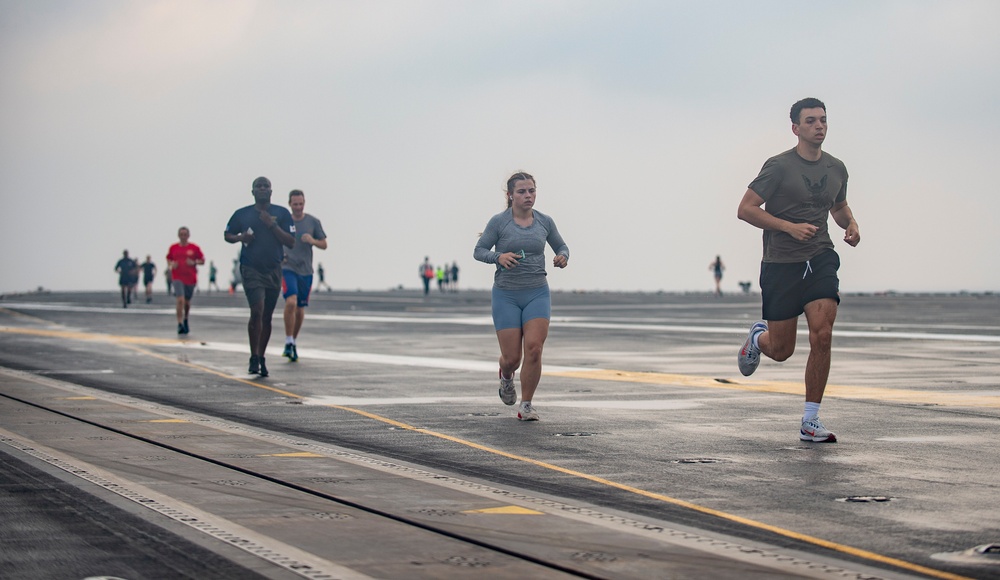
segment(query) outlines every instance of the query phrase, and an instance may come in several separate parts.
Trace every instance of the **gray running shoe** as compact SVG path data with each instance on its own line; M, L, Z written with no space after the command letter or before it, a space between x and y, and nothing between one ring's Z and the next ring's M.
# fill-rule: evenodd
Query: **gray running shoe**
M518 411L518 419L522 421L539 421L539 416L532 405L530 401L528 402L522 402L522 403Z
M758 366L760 361L760 350L753 343L753 339L755 335L768 329L766 321L761 320L752 325L747 338L739 352L738 357L738 366L741 373L745 376L749 376L753 374Z
M502 377L502 369L499 373L500 382L499 395L503 403L508 406L516 404L517 396L513 376L509 379Z
M803 421L800 430L800 439L804 441L819 442L828 442L832 443L837 441L836 435L825 427L818 417L816 417L808 421Z

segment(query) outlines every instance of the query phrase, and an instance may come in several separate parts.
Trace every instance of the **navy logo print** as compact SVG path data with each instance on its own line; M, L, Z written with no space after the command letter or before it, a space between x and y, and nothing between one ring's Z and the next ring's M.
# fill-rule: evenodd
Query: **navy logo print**
M813 184L807 176L803 174L802 177L807 188L812 194L816 195L822 193L826 189L827 179L827 175L823 175L823 176L817 184Z

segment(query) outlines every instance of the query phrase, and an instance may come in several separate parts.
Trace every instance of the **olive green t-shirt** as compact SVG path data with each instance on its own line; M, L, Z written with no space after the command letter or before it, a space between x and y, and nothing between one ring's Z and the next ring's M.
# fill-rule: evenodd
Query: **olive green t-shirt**
M835 247L828 233L829 210L836 204L846 200L848 173L844 164L824 151L817 162L805 161L794 148L767 160L756 178L748 186L765 201L764 210L775 217L794 223L810 223L818 228L816 235L808 241L800 242L784 232L765 229L763 233L763 262L782 263L805 262L823 251Z

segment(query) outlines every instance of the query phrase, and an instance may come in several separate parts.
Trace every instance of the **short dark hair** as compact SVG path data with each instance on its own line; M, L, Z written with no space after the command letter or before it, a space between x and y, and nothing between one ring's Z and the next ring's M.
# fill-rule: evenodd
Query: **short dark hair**
M302 196L304 199L304 193L302 190L294 189L296 190L291 190L289 194L289 201L290 203L292 197L297 196Z
M257 188L255 187L267 185L266 186L271 188L271 183L269 179L262 176L257 178L253 182L252 187Z
M821 108L826 112L826 107L824 103L818 99L814 98L805 98L792 105L790 112L790 116L792 123L796 125L800 124L801 110L809 108Z

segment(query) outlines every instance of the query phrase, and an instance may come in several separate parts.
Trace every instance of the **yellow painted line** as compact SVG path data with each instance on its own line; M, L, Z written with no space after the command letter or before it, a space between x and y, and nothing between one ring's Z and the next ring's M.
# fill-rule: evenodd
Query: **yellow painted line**
M846 545L822 539L668 496L634 487L596 476L485 446L453 436L417 427L358 409L336 405L325 406L357 414L392 426L452 442L492 454L533 465L669 504L674 505L842 553L945 580L975 580L970 578L942 571ZM640 373L620 371L581 371L566 373L546 373L555 376L588 379L698 386L796 394L802 394L801 384L776 382L764 383L724 383L705 377L656 373ZM223 373L210 368L161 355L139 347L134 344L177 344L176 340L93 334L78 332L0 327L0 332L28 334L85 340L104 340L116 343L146 355L248 385L278 393L291 398L304 399L300 395ZM867 389L879 393L882 389Z
M663 373L607 370L588 370L586 371L546 372L546 376L555 376L567 378L696 387L800 395L804 395L804 387L803 383L775 381L750 381L727 379L723 382L709 377ZM914 391L899 389L836 385L828 385L824 396L847 399L889 401L918 404L931 404L945 406L968 406L1000 408L1000 396L992 395L958 394L936 391Z
M39 317L1 307L0 308L0 312L15 317L20 318L24 318L30 320L34 322L38 322L46 324L52 324L52 322Z
M65 330L5 327L0 327L0 333L21 334L45 337L92 341L102 341L129 344L144 344L148 345L165 344L175 344L187 342L182 340L120 335L112 335Z
M257 455L260 457L276 457L299 458L322 458L326 457L325 455L309 452L291 452L287 453L271 454Z
M155 423L187 423L191 422L186 420L180 419L157 419L153 420L146 420L140 422Z
M480 514L517 515L544 515L546 513L518 506L511 506L473 510L465 510L459 513L464 513L471 514L475 513Z
M857 548L822 539L707 507L585 473L485 446L453 436L413 426L358 409L336 405L326 405L332 408L350 412L404 429L453 442L479 450L593 482L606 486L727 520L846 554L920 573L945 580L974 580L970 578L938 570Z
M228 374L203 366L186 362L152 352L135 345L173 345L189 342L184 340L116 335L111 335L61 330L0 327L0 333L23 334L56 338L91 341L102 341L116 343L146 355L176 364L185 366L220 377L277 393L287 397L301 399L301 396L271 386Z

